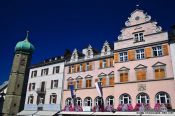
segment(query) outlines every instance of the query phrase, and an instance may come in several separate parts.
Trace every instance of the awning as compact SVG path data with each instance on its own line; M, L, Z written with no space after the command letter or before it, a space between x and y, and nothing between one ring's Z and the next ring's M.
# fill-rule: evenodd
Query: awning
M58 111L39 111L32 116L51 116L55 115Z
M16 114L19 116L25 116L23 115L27 116L30 116L37 112L37 111L28 110L24 110Z

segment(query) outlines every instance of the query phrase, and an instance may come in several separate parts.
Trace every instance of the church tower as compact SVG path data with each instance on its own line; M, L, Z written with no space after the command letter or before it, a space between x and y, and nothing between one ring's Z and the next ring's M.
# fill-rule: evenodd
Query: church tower
M9 78L9 82L5 99L3 106L3 112L4 116L12 115L16 115L17 113L23 109L24 105L26 92L27 86L28 76L29 70L28 66L29 67L31 61L31 57L34 50L34 46L29 42L28 37L28 31L25 40L21 41L17 43L15 49L15 53L13 62L12 67Z

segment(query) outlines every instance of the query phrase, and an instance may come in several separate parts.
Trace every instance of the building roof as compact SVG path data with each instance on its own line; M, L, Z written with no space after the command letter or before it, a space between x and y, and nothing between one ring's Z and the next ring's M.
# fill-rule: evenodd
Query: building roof
M0 91L2 91L6 86L7 88L7 86L9 82L7 81L6 81L1 85L0 86Z

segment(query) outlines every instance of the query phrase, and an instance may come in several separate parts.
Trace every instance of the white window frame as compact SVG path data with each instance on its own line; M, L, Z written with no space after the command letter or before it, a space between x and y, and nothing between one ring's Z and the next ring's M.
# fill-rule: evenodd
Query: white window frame
M79 97L77 97L76 100L76 105L78 106L82 106L82 99Z
M92 106L92 98L90 97L86 97L84 100L84 106L89 106L88 103L89 102L90 102L90 106Z
M165 99L165 103L162 104L164 104L170 103L169 104L171 103L170 99L171 101L169 94L164 92L161 92L157 93L155 97L156 98L156 102L157 104L159 100L160 105L161 103L162 105L161 97L164 97ZM160 95L160 94L164 94L165 95ZM169 101L169 102L168 103L168 101Z
M114 96L108 96L106 99L106 105L110 105L114 105ZM111 100L113 103L111 104Z
M35 85L35 83L31 83L31 90L35 90L36 83Z
M33 104L33 102L31 103L32 100L34 100L34 96L32 95L31 94L28 98L28 104Z
M139 42L144 41L144 36L143 32L138 32L140 33L136 33L135 32L134 37L135 42Z
M143 59L145 58L145 54L144 51L145 53L144 49L137 49L136 52L136 57L138 60Z
M137 96L137 103L142 103L142 99L145 99L145 103L148 104L149 104L150 98L149 100L149 96L145 93L139 93Z
M162 46L154 46L153 48L152 46L153 54L154 57L158 56L162 56L163 54ZM154 54L155 51L157 55Z
M49 68L44 68L46 69L42 69L42 73L41 76L44 76L49 74Z
M131 104L131 98L129 94L122 94L119 99L120 100L120 104ZM125 103L125 101L127 98L128 103ZM125 97L125 95L126 95L126 96Z
M120 61L121 62L129 61L128 60L128 53L126 52L121 52L119 53Z
M65 105L68 106L72 104L72 99L71 98L67 98L65 102Z
M59 80L53 80L53 88L58 88L58 86Z
M37 77L37 70L33 70L35 71L32 71L31 76L31 78L36 77Z

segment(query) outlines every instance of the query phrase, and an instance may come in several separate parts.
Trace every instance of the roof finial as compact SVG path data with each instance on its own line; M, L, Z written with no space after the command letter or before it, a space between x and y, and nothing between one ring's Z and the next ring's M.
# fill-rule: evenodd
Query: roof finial
M27 29L26 34L26 38L24 39L28 41L29 32Z

